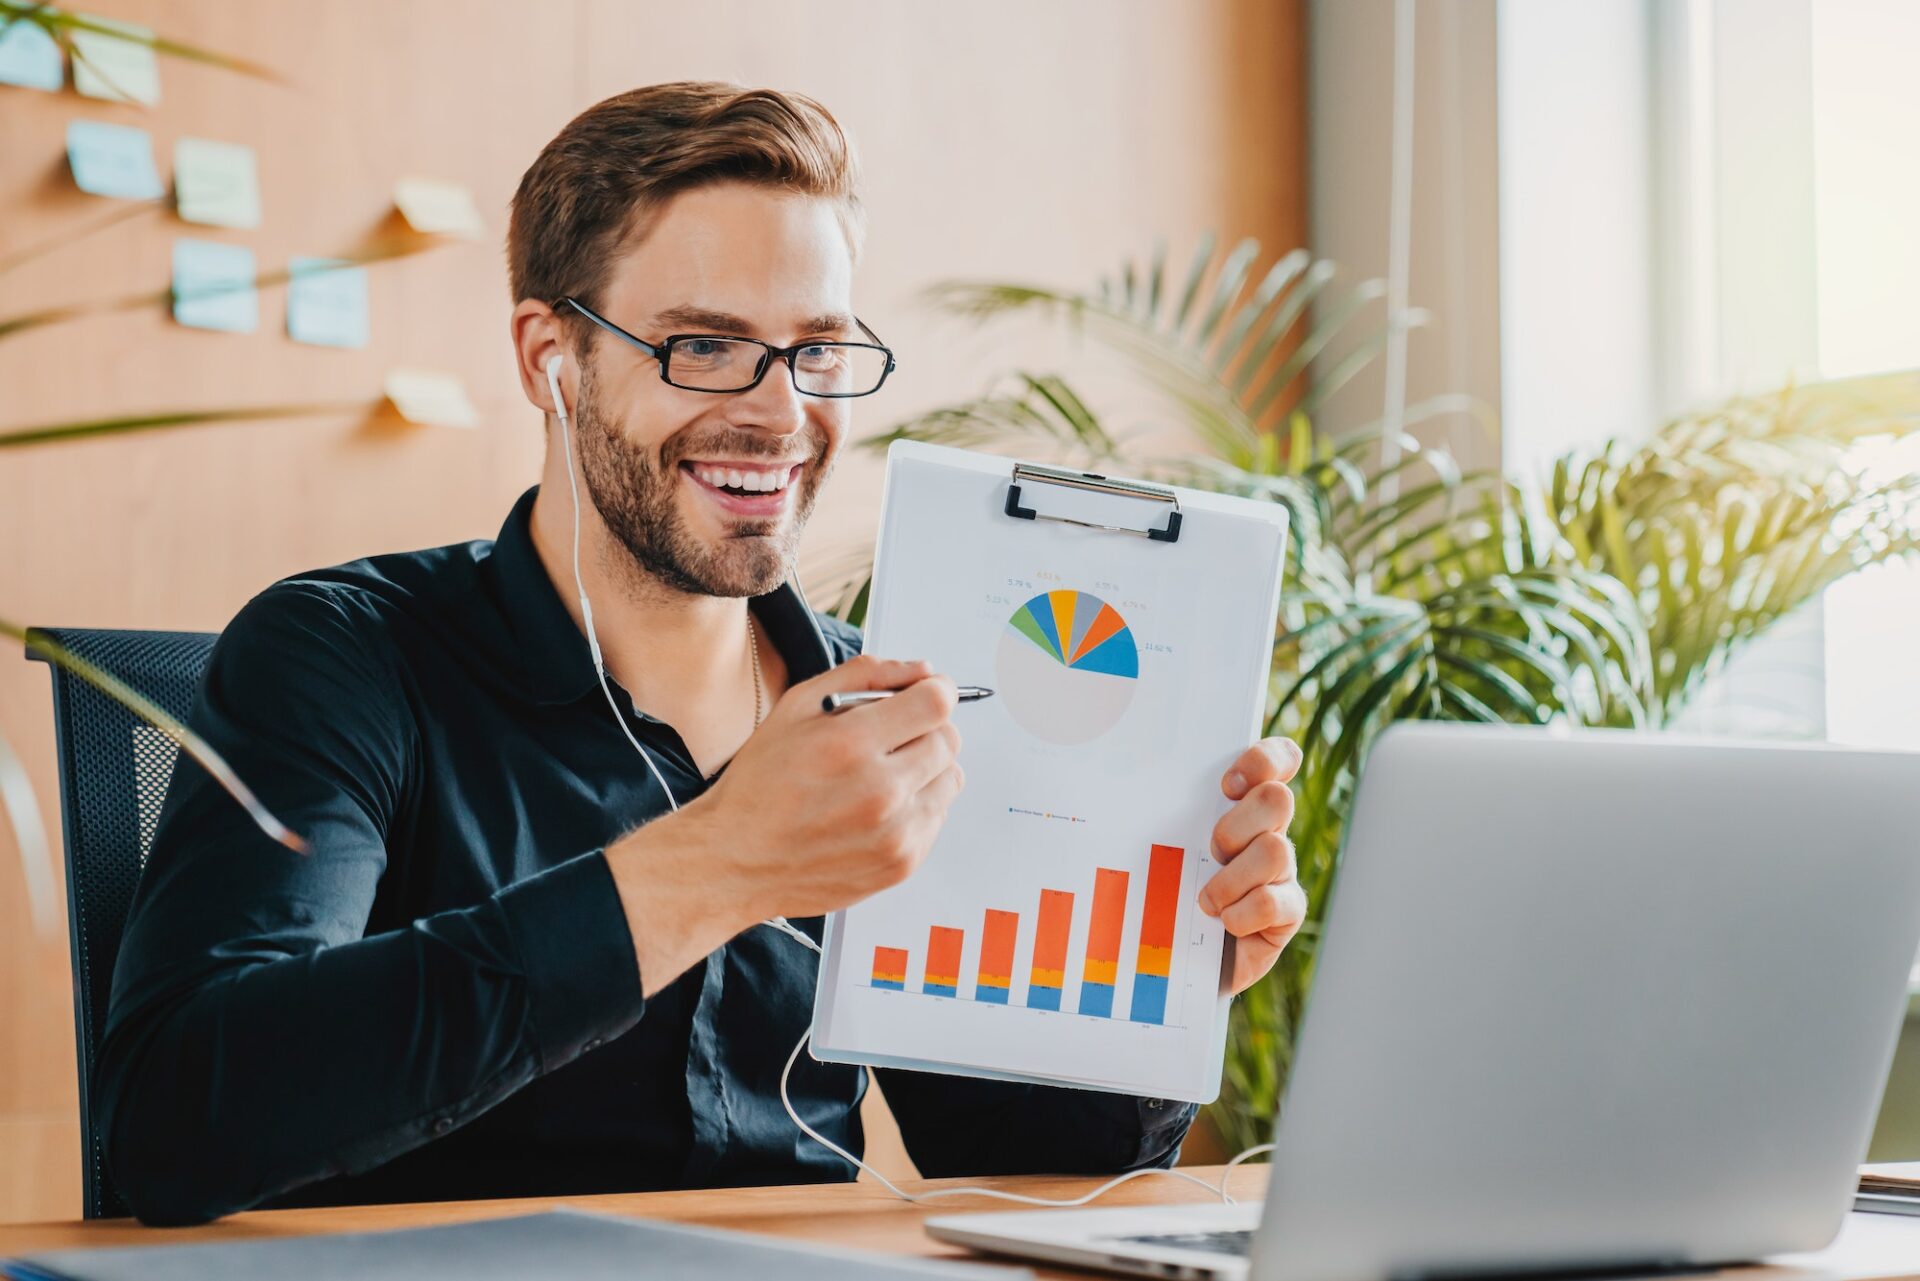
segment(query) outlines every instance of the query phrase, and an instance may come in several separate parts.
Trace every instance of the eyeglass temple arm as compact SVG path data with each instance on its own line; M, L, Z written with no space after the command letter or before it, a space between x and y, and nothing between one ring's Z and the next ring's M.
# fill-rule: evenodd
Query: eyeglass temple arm
M596 325L637 347L656 359L662 356L663 348L645 341L600 316L570 296L551 304L555 312L564 307L570 307Z
M877 333L862 320L855 316L855 322L867 337L886 350L891 372L898 369L898 361L893 351Z

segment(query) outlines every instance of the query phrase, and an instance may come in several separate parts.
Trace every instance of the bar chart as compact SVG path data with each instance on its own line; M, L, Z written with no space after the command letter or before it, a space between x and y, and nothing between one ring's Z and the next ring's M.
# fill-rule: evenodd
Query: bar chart
M1126 964L1125 939L1133 926L1131 997L1124 1017L1134 1023L1161 1025L1166 1021L1173 954L1180 916L1180 894L1185 854L1183 847L1151 843L1146 859L1145 890L1135 921L1129 920L1129 890L1135 874L1120 868L1094 868L1086 933L1079 962L1078 1002L1071 1012L1089 1018L1112 1019ZM970 993L963 994L961 971L969 924L934 923L928 926L919 994L996 1005L1014 1005L1014 968L1021 937L1021 912L991 906L978 921L979 952ZM1035 907L1032 947L1023 1004L1029 1010L1063 1012L1078 895L1070 889L1042 888ZM871 986L880 990L907 992L913 957L909 947L875 946Z

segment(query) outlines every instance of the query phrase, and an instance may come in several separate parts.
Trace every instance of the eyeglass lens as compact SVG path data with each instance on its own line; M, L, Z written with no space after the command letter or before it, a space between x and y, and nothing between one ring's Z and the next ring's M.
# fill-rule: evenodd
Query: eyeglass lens
M768 349L756 343L720 338L679 338L669 345L667 381L686 388L713 391L741 390L751 385ZM791 354L792 377L798 390L806 393L835 395L860 394L877 389L885 375L886 353L874 348L849 344L823 343L806 346Z

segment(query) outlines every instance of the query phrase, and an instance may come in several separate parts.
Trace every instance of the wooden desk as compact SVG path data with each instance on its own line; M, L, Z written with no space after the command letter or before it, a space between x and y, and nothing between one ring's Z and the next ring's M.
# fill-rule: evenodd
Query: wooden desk
M0 1226L0 1258L66 1248L245 1239L424 1226L527 1213L560 1206L644 1218L696 1224L900 1255L952 1259L977 1257L930 1239L920 1225L930 1214L1019 1208L979 1198L955 1198L925 1206L900 1202L874 1183L862 1183L575 1197L432 1203L251 1212L192 1229L147 1229L129 1220L80 1221ZM1819 1254L1782 1259L1770 1265L1695 1275L1736 1281L1861 1281L1866 1278L1920 1281L1920 1219L1853 1214L1835 1246ZM1080 1195L1098 1184L1099 1179L1044 1176L972 1180L920 1180L902 1185L913 1191L977 1183L1056 1199ZM1209 1201L1204 1190L1180 1180L1156 1177L1135 1180L1102 1197L1101 1207ZM1241 1200L1262 1196L1267 1172L1262 1165L1235 1169L1228 1187ZM1042 1277L1086 1278L1087 1272L1035 1268ZM1188 1173L1218 1183L1219 1167L1186 1167Z
M434 1225L528 1213L560 1207L717 1227L890 1254L951 1259L980 1257L931 1239L920 1226L931 1215L959 1212L1018 1209L1017 1205L981 1198L949 1198L924 1206L901 1202L874 1182L844 1184L262 1211L239 1214L205 1226L177 1229L147 1229L128 1219L60 1222L0 1226L0 1258L71 1248L235 1240ZM1055 1199L1077 1196L1098 1185L1100 1178L1032 1177L912 1181L901 1184L910 1191L979 1184ZM1100 1199L1101 1207L1208 1201L1208 1193L1183 1180L1157 1176L1132 1180ZM1236 1199L1263 1195L1265 1167L1236 1167L1229 1186ZM1187 1172L1218 1184L1219 1167L1186 1167ZM1036 1269L1040 1276L1086 1278L1085 1273Z

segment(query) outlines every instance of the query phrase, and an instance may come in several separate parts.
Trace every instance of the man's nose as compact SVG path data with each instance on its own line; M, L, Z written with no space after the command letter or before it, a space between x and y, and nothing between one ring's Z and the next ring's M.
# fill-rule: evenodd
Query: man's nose
M797 389L790 363L792 356L772 357L759 383L740 395L740 404L749 416L750 425L756 425L779 434L792 434L802 430L806 421L806 399Z

